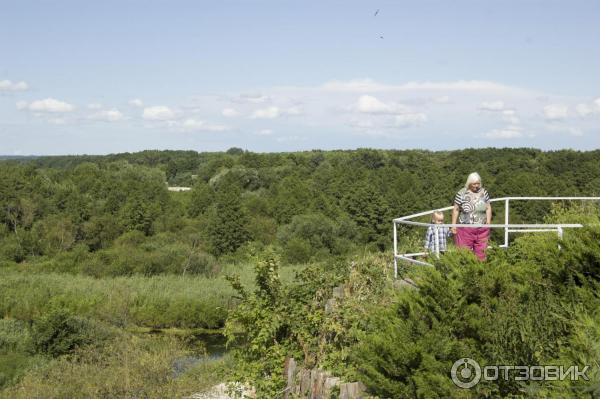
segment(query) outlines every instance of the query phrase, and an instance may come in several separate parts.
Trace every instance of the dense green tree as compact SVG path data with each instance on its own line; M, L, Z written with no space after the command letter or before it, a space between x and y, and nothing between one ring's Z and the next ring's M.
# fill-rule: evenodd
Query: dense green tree
M296 176L289 176L280 181L272 190L273 196L272 202L273 206L273 216L279 224L285 224L290 222L293 216L306 212L311 207L312 197L308 185L303 180Z
M211 252L217 256L234 252L243 244L251 238L249 234L248 225L249 220L241 205L240 191L235 184L225 184L216 192L215 199L215 204L212 209L212 213L208 216L208 238Z
M191 217L196 217L206 212L209 207L214 201L215 194L214 191L208 184L201 180L198 180L194 185L191 191L191 195L188 207L188 215Z
M342 203L349 217L355 222L359 229L361 238L363 242L375 242L382 250L385 246L385 242L389 241L389 232L391 228L390 222L392 214L388 204L377 189L365 181L360 181L356 185L349 187Z

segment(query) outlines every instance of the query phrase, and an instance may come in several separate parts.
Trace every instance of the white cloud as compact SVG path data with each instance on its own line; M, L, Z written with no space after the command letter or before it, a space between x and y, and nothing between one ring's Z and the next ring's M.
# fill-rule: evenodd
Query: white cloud
M588 105L583 103L579 103L575 108L575 110L579 116L584 117L586 117L594 113L594 110Z
M500 100L495 101L483 101L478 108L481 111L490 113L500 115L505 122L511 125L516 125L520 123L520 120L517 116L516 110L511 108L506 108L506 104ZM502 130L497 130L498 133Z
M102 107L102 105L98 103L92 103L87 105L88 109L97 110L97 109L101 109Z
M449 104L450 102L450 97L446 95L447 96L441 96L435 97L431 100L435 103L438 104Z
M325 83L322 88L329 91L341 91L362 92L366 92L383 91L387 90L391 86L380 84L370 79L356 79L358 80L342 81L338 81L336 80Z
M155 106L151 107L144 108L142 117L147 120L158 121L167 121L175 119L177 115L176 111L166 106Z
M392 113L391 107L374 97L368 95L364 95L359 98L357 103L356 110L363 113Z
M341 81L333 80L335 81L326 82L321 88L327 91L348 92L373 92L396 91L472 91L498 92L517 91L524 91L521 89L487 81L478 81L474 80L470 81L438 82L410 82L399 85L389 85L376 82L371 79L357 79L359 80Z
M294 116L302 115L303 113L303 111L301 107L297 106L293 106L288 108L283 112L287 115Z
M192 119L186 119L181 126L183 130L190 131L206 131L217 132L224 131L230 129L226 126L220 125L215 125L207 124L205 121Z
M52 124L59 125L63 125L67 122L65 118L51 118L47 120L49 121L48 122Z
M128 101L128 104L132 106L142 108L144 104L142 100L138 98L136 98Z
M270 129L262 129L256 133L256 135L263 136L269 136L273 134L273 131Z
M221 113L224 116L230 118L236 117L240 115L240 113L236 110L232 108L224 108Z
M349 121L349 125L354 128L361 130L369 131L376 128L377 127L373 121L369 119L365 120L366 119L358 119L354 118Z
M549 120L560 120L564 119L568 117L568 108L566 105L554 104L544 106L543 110L545 118Z
M376 98L372 96L367 95L363 95L358 99L357 104L355 108L358 112L372 114L398 114L408 112L408 108L402 104L390 103L385 103Z
M27 110L32 111L38 113L64 113L73 111L75 108L74 106L65 102L61 101L51 98L41 100L37 100L30 103L29 104L23 101L16 102L17 109L22 110Z
M600 109L600 98L598 98L593 101L593 102L595 106L596 106L599 111Z
M395 125L401 128L405 128L413 126L417 126L427 121L427 116L423 113L409 113L407 114L397 115L395 118Z
M498 139L502 140L519 138L523 136L521 127L515 126L509 126L503 129L495 129L485 134L484 133L484 137L491 139Z
M109 122L115 122L123 120L125 118L124 116L119 110L115 109L111 109L109 110L103 110L96 113L90 116L90 119L99 120Z
M479 108L480 110L485 111L494 112L503 111L505 106L503 101L494 101L492 102L482 102Z
M281 111L277 106L272 106L267 108L261 109L254 111L252 115L251 116L252 119L274 119L280 116L281 112Z
M577 127L559 125L555 124L550 124L546 125L546 130L553 132L562 133L566 133L570 135L570 136L579 137L583 136L584 134L583 130Z
M28 89L29 87L27 83L23 81L17 82L13 82L9 80L3 80L1 81L0 82L0 91L24 91Z
M506 122L510 124L515 125L520 123L520 119L516 116L516 111L513 109L506 109L502 111L502 116L505 122Z
M235 102L250 103L252 103L257 104L264 103L270 100L270 97L268 96L257 93L242 93L238 98L234 99Z

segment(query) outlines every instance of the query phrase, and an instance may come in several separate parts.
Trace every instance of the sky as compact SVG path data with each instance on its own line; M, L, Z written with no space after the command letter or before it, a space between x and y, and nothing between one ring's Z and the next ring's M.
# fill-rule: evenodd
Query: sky
M586 150L600 148L600 0L549 0L289 1L285 0L243 1L113 1L62 1L0 0L0 155L103 154L158 149L221 151L234 147L260 152L369 148L449 150L471 147L533 147L547 150L567 148Z

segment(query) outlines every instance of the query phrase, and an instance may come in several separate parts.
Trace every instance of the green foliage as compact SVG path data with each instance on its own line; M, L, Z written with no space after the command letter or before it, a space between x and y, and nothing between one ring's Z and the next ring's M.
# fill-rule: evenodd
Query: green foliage
M356 237L357 232L357 228L351 220L342 221L342 223L337 223L322 214L306 214L293 217L291 223L281 227L278 232L278 240L284 248L284 252L285 260L289 263L304 263L314 259L322 259L330 255L334 254L338 255L347 253L350 248L352 239Z
M4 387L12 384L33 364L40 360L36 357L31 355L33 348L30 331L28 327L27 323L11 319L0 319L0 390Z
M541 397L553 391L552 381L530 386L513 380L481 383L466 393L454 387L447 375L454 361L463 357L473 358L483 365L520 365L577 364L581 367L590 363L591 357L567 360L561 353L594 355L596 348L573 349L574 340L585 341L594 332L589 314L597 314L598 297L591 294L598 286L598 276L589 272L596 261L589 254L595 250L596 232L590 230L573 232L566 237L559 252L555 236L522 237L507 253L492 252L484 265L466 251L448 253L437 262L436 269L420 275L417 281L419 290L405 290L392 294L392 306L377 304L368 307L367 327L359 334L360 340L351 350L350 362L355 377L365 382L372 392L382 397L453 397L463 395L467 397L505 397L529 392L528 396ZM570 387L563 381L563 392L569 396L574 392L582 392L581 381ZM582 316L588 328L586 332L581 330Z
M98 328L87 320L71 314L68 310L60 308L55 308L34 322L31 334L32 345L35 351L55 357L70 353L79 347L93 343L99 333Z
M279 262L273 252L267 252L264 259L256 262L256 290L249 296L236 279L232 279L232 285L237 291L242 301L229 317L225 329L229 343L240 342L240 347L234 352L240 362L239 376L256 387L260 397L268 397L281 389L283 382L282 365L287 349L279 344L279 340L284 337L289 327L280 311L282 306L281 285L278 272Z
M452 152L360 150L352 151L316 151L280 154L258 154L234 148L226 153L198 153L191 151L148 151L104 156L48 157L0 162L0 176L4 184L0 191L0 254L3 259L21 263L35 261L39 256L57 258L83 244L92 252L112 248L115 239L129 231L139 231L150 237L165 232L177 233L194 227L198 236L198 248L218 256L232 256L241 245L251 239L265 245L276 244L282 247L285 262L307 262L313 259L349 253L360 247L384 250L390 246L390 219L400 215L450 204L457 189L464 184L464 177L473 170L479 170L491 195L593 195L600 181L599 152L541 151L530 149L470 149ZM550 209L549 202L529 203L514 201L511 216L513 222L540 222ZM170 273L172 267L153 266L125 268L122 273ZM166 182L194 185L190 193L168 193ZM321 231L316 229L310 215L323 216ZM309 231L299 231L300 224L313 225ZM562 162L572 162L568 168L557 166ZM502 209L495 209L496 218L502 217ZM82 264L72 270L87 270Z
M190 328L218 328L223 325L231 302L232 291L222 277L217 279L195 276L157 276L152 278L138 277L97 279L92 277L52 274L31 274L2 270L0 281L0 315L26 321L34 321L57 306L67 309L71 313L83 318L93 318L117 326L137 325L155 328L173 327Z
M212 214L209 216L210 220L208 231L208 238L211 252L216 256L235 252L241 245L250 239L247 226L248 222L248 218L241 205L239 190L233 184L226 184L216 193L215 206Z
M384 249L389 239L390 222L392 215L388 206L385 200L375 187L369 184L365 180L361 180L357 185L348 188L343 200L343 205L349 216L357 225L363 242L375 242L380 249Z
M544 195L598 195L600 184L600 151L581 152L483 148L448 152L360 150L259 154L234 148L226 153L197 153L193 151L151 151L103 156L49 157L0 162L0 314L10 322L0 323L0 384L22 384L6 395L76 397L102 396L177 397L165 363L146 375L138 363L126 362L139 379L157 378L151 389L137 383L110 380L109 376L129 373L110 358L125 359L134 354L154 363L160 353L136 345L93 348L86 343L99 341L92 331L97 322L118 326L221 328L231 308L242 302L227 324L231 337L238 337L238 377L256 384L261 396L271 397L282 388L281 368L286 355L301 359L306 367L323 366L346 378L363 380L380 397L570 397L598 392L598 384L546 383L536 385L504 381L481 384L472 391L461 391L449 384L448 371L453 361L468 354L483 363L594 364L598 358L598 283L600 279L600 231L596 226L568 233L560 243L553 233L516 238L507 251L491 247L487 263L478 263L469 252L447 252L432 270L400 269L418 282L419 291L398 290L388 279L389 259L379 255L351 256L361 250L386 250L391 244L391 218L449 204L468 173L478 169L491 196ZM560 222L598 224L597 206L512 202L511 222ZM281 254L283 263L321 262L305 266L295 282L287 284L277 278L279 272L289 275L295 267L280 268L272 247ZM422 232L402 228L402 250L422 246ZM223 267L243 274L232 290L219 274ZM193 185L191 193L168 192L166 183ZM245 260L262 253L254 277ZM335 285L344 291L343 299L329 300ZM502 220L503 212L495 207L495 219ZM88 382L78 387L75 378ZM47 360L62 352L69 355Z
M188 213L190 217L197 217L205 213L214 200L214 192L212 188L202 180L198 180L194 185L191 191L191 197L190 202L188 208Z
M349 271L344 263L336 263L325 268L319 265L311 265L297 275L297 280L288 285L282 284L279 274L279 260L274 252L267 250L256 262L255 290L250 293L240 285L236 278L231 278L232 285L237 291L241 302L229 315L225 328L229 343L234 344L232 350L238 366L233 374L233 380L247 382L256 388L258 398L272 398L284 388L283 367L285 358L289 356L303 360L305 366L313 367L327 349L326 345L334 334L330 329L322 327L325 317L324 305L334 286L342 281ZM352 288L362 292L360 284Z
M596 365L598 357L597 337L600 330L598 289L600 284L597 227L567 232L560 244L554 234L529 235L518 238L508 250L492 248L485 263L479 262L470 251L450 251L436 261L435 269L411 270L410 275L417 283L419 289L410 289L389 279L390 266L386 258L369 255L340 267L334 263L321 267L310 265L292 285L281 284L277 277L277 260L272 253L257 263L256 291L249 293L237 284L241 301L226 323L230 338L239 345L235 351L238 367L234 378L254 384L260 397L272 397L284 387L281 377L284 358L291 356L302 362L303 366L324 368L349 381L360 380L366 384L370 393L380 397L474 398L485 397L579 397L598 390L597 383L583 381L519 381L511 380L483 381L468 391L454 386L448 373L456 359L472 357L482 365ZM328 302L329 312L323 311L333 287L341 283L334 304ZM581 221L596 220L597 214L591 211ZM551 218L561 219L561 211L555 211ZM591 370L590 377L597 378L597 370Z
M1 398L90 398L95 397L118 398L164 398L187 397L216 385L226 376L230 361L226 358L221 360L203 360L181 376L175 377L173 366L178 360L192 355L177 339L166 337L139 337L124 333L99 348L80 348L70 356L57 358L27 372L15 385L0 392Z

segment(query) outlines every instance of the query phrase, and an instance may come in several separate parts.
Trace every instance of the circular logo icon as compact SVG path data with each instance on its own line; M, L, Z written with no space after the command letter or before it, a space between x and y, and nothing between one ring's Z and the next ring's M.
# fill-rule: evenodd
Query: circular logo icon
M459 387L466 389L471 388L477 384L481 378L481 369L479 365L475 360L468 358L464 358L456 361L453 365L451 371L451 377L454 384Z

